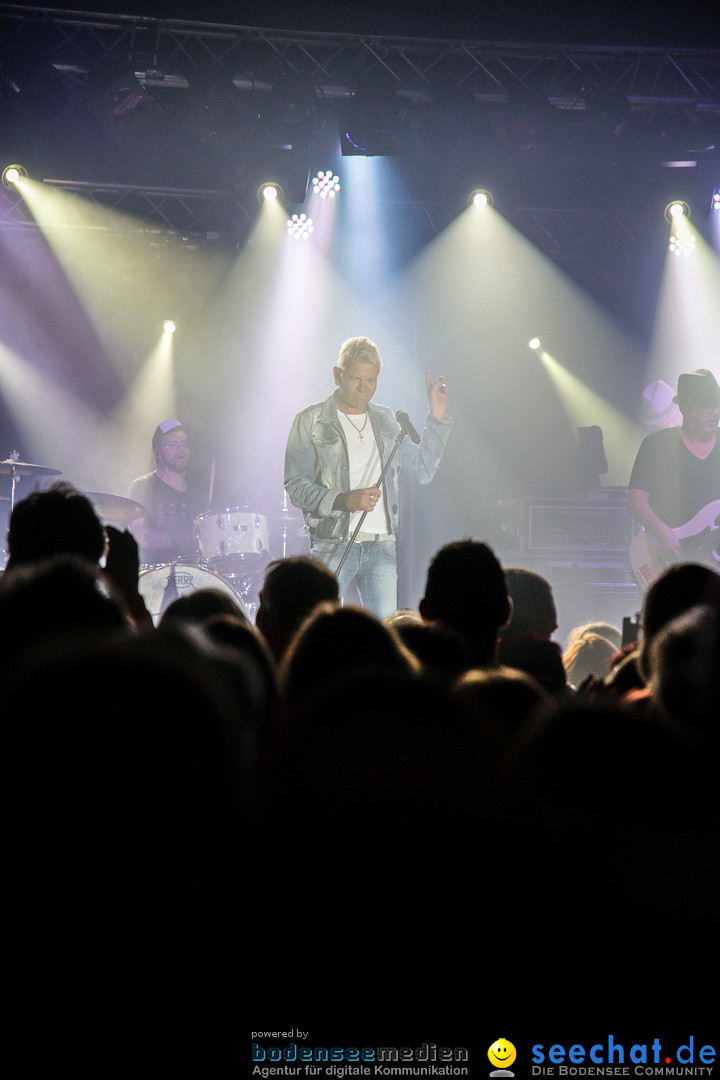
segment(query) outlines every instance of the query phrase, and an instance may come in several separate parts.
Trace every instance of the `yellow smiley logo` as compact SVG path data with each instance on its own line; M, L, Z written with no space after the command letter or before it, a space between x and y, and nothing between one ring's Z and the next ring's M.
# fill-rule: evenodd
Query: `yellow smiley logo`
M505 1039L497 1039L490 1047L488 1051L488 1057L491 1064L496 1067L501 1068L506 1068L512 1065L516 1058L516 1050L513 1044Z

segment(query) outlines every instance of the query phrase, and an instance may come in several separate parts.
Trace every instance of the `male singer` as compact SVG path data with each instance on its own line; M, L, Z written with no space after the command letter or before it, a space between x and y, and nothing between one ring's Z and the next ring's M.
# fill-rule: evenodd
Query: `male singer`
M382 362L377 346L366 337L354 337L342 343L333 376L337 388L327 400L309 406L295 417L288 439L285 462L285 486L292 504L302 509L311 539L311 553L336 572L362 513L366 515L338 574L340 597L355 580L363 606L381 619L397 610L397 580L396 541L399 507L399 471L414 475L420 483L429 483L437 471L453 422L446 414L449 392L443 376L432 382L428 371L425 376L430 410L421 439L407 421L408 435L403 439L379 487L378 480L402 429L391 409L372 403Z

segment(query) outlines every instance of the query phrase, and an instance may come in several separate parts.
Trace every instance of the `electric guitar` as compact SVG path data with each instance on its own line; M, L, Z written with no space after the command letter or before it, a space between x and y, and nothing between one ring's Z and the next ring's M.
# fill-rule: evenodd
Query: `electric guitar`
M720 572L720 500L715 500L701 509L687 523L672 530L682 546L679 557L662 550L652 534L646 530L639 533L632 540L629 550L629 559L636 582L643 589L647 589L667 567L678 562L694 562L710 566Z

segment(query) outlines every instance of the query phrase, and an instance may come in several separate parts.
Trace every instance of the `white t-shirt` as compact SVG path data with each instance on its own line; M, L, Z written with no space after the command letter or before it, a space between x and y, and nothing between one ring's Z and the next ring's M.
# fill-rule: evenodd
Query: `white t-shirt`
M350 491L374 486L383 470L374 433L367 412L349 417L339 409L338 416L344 431L349 453L349 469ZM362 532L384 534L388 533L384 503L384 497L382 493L374 509L366 514L362 526ZM350 518L350 533L352 534L362 513L354 511Z

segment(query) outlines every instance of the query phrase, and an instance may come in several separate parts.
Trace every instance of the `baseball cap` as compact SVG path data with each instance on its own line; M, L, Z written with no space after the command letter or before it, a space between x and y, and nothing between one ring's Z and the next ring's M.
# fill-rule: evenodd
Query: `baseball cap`
M184 429L184 425L177 419L169 419L158 424L153 434L152 441L153 449L156 449L160 444L164 436L175 430Z

